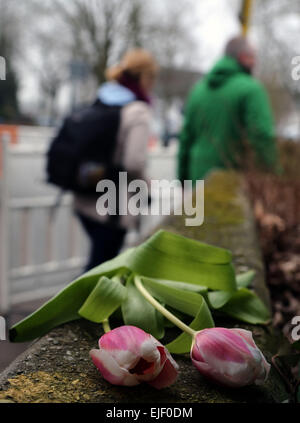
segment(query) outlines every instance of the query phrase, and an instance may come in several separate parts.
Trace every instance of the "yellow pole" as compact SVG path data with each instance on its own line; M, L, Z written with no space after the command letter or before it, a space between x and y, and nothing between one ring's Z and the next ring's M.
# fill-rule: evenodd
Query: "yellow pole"
M242 32L243 36L246 36L248 32L250 19L251 15L252 6L253 4L253 0L243 0L241 15L240 17L242 25Z

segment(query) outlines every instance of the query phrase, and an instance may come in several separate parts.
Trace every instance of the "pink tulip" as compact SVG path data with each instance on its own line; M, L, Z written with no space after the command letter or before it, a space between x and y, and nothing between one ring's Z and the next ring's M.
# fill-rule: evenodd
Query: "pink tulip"
M99 339L99 349L93 349L90 353L92 359L95 365L106 380L115 385L134 386L146 381L149 385L159 389L169 386L175 382L178 372L178 366L171 356L167 349L151 335L136 327L132 326L123 326L112 330Z
M252 384L261 384L267 379L270 367L265 358L254 342L250 331L239 329L212 328L205 329L197 333L194 340L191 351L191 359L196 368L206 377L222 385L233 387L240 387Z

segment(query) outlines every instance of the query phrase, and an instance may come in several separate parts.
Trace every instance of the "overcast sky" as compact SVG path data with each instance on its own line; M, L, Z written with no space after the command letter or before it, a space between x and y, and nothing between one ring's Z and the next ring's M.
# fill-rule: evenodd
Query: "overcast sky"
M199 49L198 54L200 59L199 64L202 71L207 71L222 53L226 42L232 36L237 35L240 31L240 25L238 19L239 8L241 4L240 0L202 0L197 3L196 10L199 20L199 24L195 31L196 38L199 40Z

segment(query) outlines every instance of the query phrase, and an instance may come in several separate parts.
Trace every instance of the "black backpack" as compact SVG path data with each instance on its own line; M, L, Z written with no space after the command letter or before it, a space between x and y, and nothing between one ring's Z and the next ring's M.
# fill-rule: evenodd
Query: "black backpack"
M115 149L120 120L121 106L107 106L97 100L94 104L83 109L73 113L65 119L62 126L53 140L47 154L47 181L65 190L69 190L83 194L96 194L96 185L87 187L82 187L78 180L80 166L93 162L105 167L105 178L112 179L116 179L119 171L122 170L113 166L112 161Z

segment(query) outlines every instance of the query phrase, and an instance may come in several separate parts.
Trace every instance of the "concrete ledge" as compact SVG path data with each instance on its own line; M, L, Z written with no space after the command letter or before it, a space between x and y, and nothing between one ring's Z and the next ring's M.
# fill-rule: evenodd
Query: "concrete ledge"
M273 368L267 383L261 387L253 386L236 390L217 387L206 381L191 364L189 356L175 356L180 368L179 380L171 387L158 392L146 384L131 388L112 386L103 379L89 358L89 350L97 346L97 341L102 332L100 326L81 320L58 327L36 342L4 371L0 377L0 402L49 402L150 403L206 403L229 402L240 403L283 402L287 397L283 383ZM212 174L205 187L205 223L200 227L184 227L184 217L173 216L163 223L162 228L199 240L231 249L234 255L234 261L238 271L244 271L250 268L258 271L253 287L265 303L269 306L269 296L264 280L264 273L260 249L257 242L255 226L250 205L243 191L243 183L238 174L221 172ZM217 325L227 327L243 327L253 331L255 340L266 356L268 360L277 352L281 339L270 326L263 327L246 325L228 320L216 320ZM163 343L167 342L175 336L176 330L168 331Z

